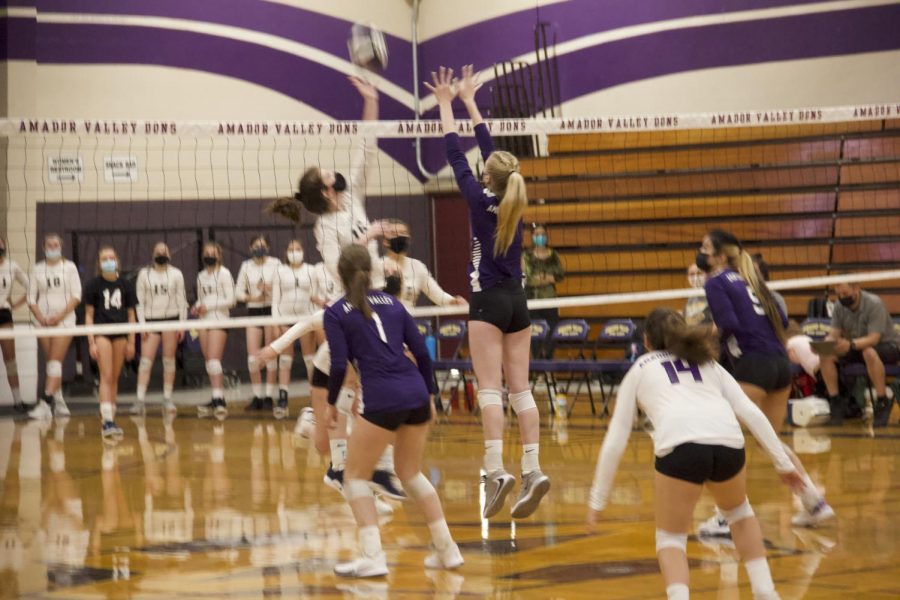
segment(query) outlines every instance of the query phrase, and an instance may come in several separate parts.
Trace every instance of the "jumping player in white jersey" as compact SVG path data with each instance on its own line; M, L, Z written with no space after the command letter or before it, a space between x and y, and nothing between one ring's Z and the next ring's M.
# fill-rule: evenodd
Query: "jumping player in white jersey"
M230 271L222 265L222 248L217 242L209 241L204 244L202 260L205 268L197 276L197 300L191 310L192 315L206 321L226 321L230 318L229 313L235 302L234 291L234 282ZM221 420L228 414L224 394L224 379L221 361L227 339L227 331L223 329L202 329L198 332L212 391L212 400L204 405L198 406L198 417L214 415Z
M188 308L182 271L170 264L171 254L168 245L164 242L159 242L154 246L152 264L141 269L136 280L137 312L138 320L141 324L165 321L186 320ZM163 382L163 410L173 414L177 409L172 399L176 369L176 352L178 344L183 340L184 331L146 332L141 333L141 355L138 372L137 389L137 401L132 407L132 413L141 414L144 409L144 403L151 372L161 340L162 342Z
M252 258L244 261L240 268L235 286L236 301L247 303L247 316L254 317L272 315L272 292L274 279L281 262L276 258L269 255L269 244L265 236L259 235L251 240L249 249ZM249 411L270 410L274 408L273 398L278 375L278 364L276 359L263 364L258 363L255 355L260 349L278 336L278 326L268 325L264 327L255 326L246 328L247 363L254 397L244 410ZM262 370L265 366L266 372L265 392L263 392Z
M13 300L12 295L13 284L18 282L24 293L28 291L28 279L24 272L17 263L9 258L6 240L0 236L0 328L12 329L14 325L12 311L26 302L25 294L17 300ZM20 390L16 358L15 339L0 340L0 353L4 362L8 382L12 392L12 398L15 409L20 411L25 409Z
M289 316L298 317L310 315L316 307L312 300L317 291L316 275L312 266L304 262L304 253L302 243L295 239L288 243L285 255L286 263L280 265L273 280L272 301L272 316L279 317ZM288 389L294 356L294 345L290 344L278 358L279 372L279 396L274 412L276 418L281 419L288 416ZM309 333L300 339L302 354L307 373L307 377L311 379L313 358L315 351L315 333ZM282 325L279 329L279 336L289 328Z
M719 342L704 328L688 328L682 316L670 309L656 309L650 313L645 323L644 343L649 352L637 360L619 386L614 413L601 449L589 501L588 524L593 529L601 511L607 506L617 468L629 438L637 407L641 408L653 424L653 438L656 471L654 485L656 500L656 549L669 600L689 599L689 568L686 554L687 538L695 506L704 488L710 491L729 526L738 552L745 564L755 600L774 600L778 598L767 563L761 529L747 498L744 440L738 419L748 428L770 457L783 482L796 490L804 487L803 480L763 412L753 403L730 374L716 362Z
M44 250L45 260L37 263L32 270L28 291L28 305L39 327L72 327L76 325L75 309L81 301L82 287L77 268L74 263L62 257L62 241L58 234L47 234L44 239ZM54 415L67 417L70 413L62 394L62 364L72 340L71 336L39 337L39 344L46 360L44 392L34 409L29 412L30 418L49 419Z

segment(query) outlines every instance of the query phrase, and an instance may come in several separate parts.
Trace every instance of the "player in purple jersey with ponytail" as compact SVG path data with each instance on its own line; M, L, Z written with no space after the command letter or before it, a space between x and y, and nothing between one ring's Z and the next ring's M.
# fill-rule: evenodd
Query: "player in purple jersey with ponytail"
M502 457L504 418L502 402L502 383L505 374L511 408L516 412L523 446L521 491L510 513L515 519L532 515L550 486L549 478L541 472L539 464L539 414L529 385L529 360L531 325L521 268L522 246L522 215L527 204L525 184L516 157L507 152L494 150L493 142L473 97L481 85L471 65L463 67L461 80L454 79L452 69L440 68L439 73L432 73L433 85L425 84L438 99L448 158L459 187L468 204L472 241L469 271L472 292L468 322L469 344L474 370L479 385L478 396L485 438L484 478L486 499L481 516L488 518L500 511L516 479L504 469ZM451 105L458 94L471 118L485 167L481 183L475 178L461 149Z
M760 408L777 432L785 418L791 386L791 369L784 343L787 319L755 267L751 256L732 233L714 228L703 239L696 261L698 266L709 275L704 287L711 313L733 367L733 374L743 390ZM804 479L805 486L799 496L805 510L794 517L793 524L799 526L815 526L833 517L834 512L809 477L797 456L786 445L784 449ZM728 527L721 515L717 514L700 526L700 535L728 535Z

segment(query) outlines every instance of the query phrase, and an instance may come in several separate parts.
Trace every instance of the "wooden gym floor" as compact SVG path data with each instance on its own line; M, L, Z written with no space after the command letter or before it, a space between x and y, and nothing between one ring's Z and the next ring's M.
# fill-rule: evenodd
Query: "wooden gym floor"
M260 597L405 598L641 599L665 596L654 553L652 446L646 432L634 432L619 472L613 505L595 536L586 534L583 525L586 498L607 420L589 417L584 402L564 427L544 417L540 463L552 480L552 489L533 518L511 523L508 507L488 523L480 519L478 471L483 448L480 427L474 417L458 412L434 426L423 470L440 492L452 531L467 561L458 572L426 572L422 565L428 546L427 531L416 508L397 505L392 517L383 519L382 535L391 571L387 579L340 580L331 573L334 562L353 555L357 538L351 513L338 494L321 483L326 464L307 442L293 435L294 418L277 423L268 415L248 416L235 407L227 421L199 420L186 409L171 423L165 423L154 407L143 420L132 420L124 409L118 419L126 438L113 448L104 448L94 407L81 406L69 420L46 424L8 419L0 422L0 597L121 598L256 598ZM748 446L750 496L767 540L772 571L782 598L900 598L900 430L894 417L892 425L871 438L852 422L837 430L785 431L784 440L796 448L839 515L835 525L811 531L791 528L792 501L760 449ZM751 598L747 578L728 543L701 541L692 536L688 545L693 598ZM505 447L506 466L517 475L520 450L516 428L508 428ZM712 504L706 495L694 516L698 522L710 515Z

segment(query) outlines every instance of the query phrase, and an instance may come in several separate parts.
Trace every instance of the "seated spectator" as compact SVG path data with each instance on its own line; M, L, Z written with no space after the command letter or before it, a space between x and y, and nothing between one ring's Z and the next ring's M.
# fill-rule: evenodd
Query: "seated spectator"
M711 312L708 306L707 300L704 293L704 295L688 298L684 312L685 319L688 325L711 324L713 323ZM696 263L691 263L687 269L687 278L690 287L696 289L703 289L707 278L706 274L698 267Z
M861 290L858 283L840 283L834 287L839 302L834 309L831 330L826 339L836 341L836 356L821 356L820 367L831 405L832 423L839 424L842 420L848 399L839 395L838 376L838 367L853 363L864 363L870 380L875 388L877 396L874 406L874 426L882 427L887 424L893 401L888 399L886 389L885 364L896 364L900 358L900 337L894 329L891 318L882 301L877 295Z

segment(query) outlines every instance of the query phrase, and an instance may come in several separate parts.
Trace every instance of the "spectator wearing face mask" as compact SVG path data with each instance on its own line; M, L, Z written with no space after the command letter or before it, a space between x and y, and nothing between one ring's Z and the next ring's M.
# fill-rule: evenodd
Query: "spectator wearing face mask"
M684 313L685 319L688 325L712 324L712 317L705 294L688 298ZM687 269L687 279L690 287L694 289L703 289L707 279L706 274L693 262Z
M892 320L881 299L875 294L861 290L858 283L840 283L835 286L839 304L835 306L830 332L826 339L835 341L835 355L821 357L820 370L828 392L833 424L841 424L848 399L839 395L838 378L838 368L853 363L864 363L869 377L875 389L877 396L874 406L874 426L885 426L888 421L893 402L887 395L884 364L896 364L900 358L900 339L893 326Z
M556 284L562 281L564 277L564 270L558 254L548 246L548 238L546 228L542 225L534 225L532 233L532 247L523 252L523 271L525 278L525 288L528 299L544 299L557 297ZM558 309L554 308L529 310L532 319L545 319L552 330L559 318Z

